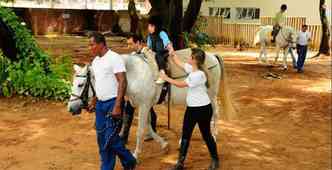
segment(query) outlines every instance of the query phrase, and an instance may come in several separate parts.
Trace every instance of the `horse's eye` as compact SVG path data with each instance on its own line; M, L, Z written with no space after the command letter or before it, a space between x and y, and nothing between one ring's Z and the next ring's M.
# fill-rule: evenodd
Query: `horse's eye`
M83 84L79 84L78 87L81 88L83 87Z

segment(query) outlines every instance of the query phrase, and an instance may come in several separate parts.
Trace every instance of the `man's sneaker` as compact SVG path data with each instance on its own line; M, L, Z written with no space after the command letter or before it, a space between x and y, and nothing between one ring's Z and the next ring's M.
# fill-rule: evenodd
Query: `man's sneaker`
M301 69L297 70L297 73L301 73L305 72Z

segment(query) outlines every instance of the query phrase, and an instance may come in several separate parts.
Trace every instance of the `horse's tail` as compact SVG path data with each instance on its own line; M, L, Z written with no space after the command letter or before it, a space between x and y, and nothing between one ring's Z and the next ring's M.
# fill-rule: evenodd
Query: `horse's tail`
M215 55L218 60L220 66L221 72L221 79L220 84L221 90L221 96L222 102L224 107L222 107L223 119L226 120L231 120L236 119L237 115L236 110L233 106L228 88L227 81L227 77L224 65L224 61L223 57L217 54L215 54Z
M215 54L215 56L217 59L220 67L221 75L221 79L225 78L224 77L224 62L223 57L218 54Z

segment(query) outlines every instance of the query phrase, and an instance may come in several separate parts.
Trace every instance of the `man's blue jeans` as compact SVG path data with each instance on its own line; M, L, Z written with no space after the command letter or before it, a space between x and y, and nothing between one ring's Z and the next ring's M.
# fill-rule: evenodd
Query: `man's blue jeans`
M289 46L288 53L291 55L292 59L293 68L297 68L297 61L293 52L293 49L290 47Z
M298 55L297 68L299 71L303 71L303 68L307 53L308 46L297 45L297 51Z
M97 101L96 106L96 125L95 123L97 134L97 140L99 148L99 152L101 159L101 170L113 170L115 166L116 156L119 157L123 167L126 169L130 169L130 168L135 166L136 160L128 149L126 149L122 141L119 136L119 131L120 133L122 123L121 120L115 119L110 116L114 106L115 102L115 98L105 101Z

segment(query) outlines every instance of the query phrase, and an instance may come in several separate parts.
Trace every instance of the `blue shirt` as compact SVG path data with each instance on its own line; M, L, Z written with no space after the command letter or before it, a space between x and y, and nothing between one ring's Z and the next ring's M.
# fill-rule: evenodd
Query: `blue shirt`
M161 39L163 43L165 49L168 45L168 44L172 43L171 42L166 32L162 31L159 33L159 36ZM147 38L147 45L151 50L152 46L152 42L150 34Z

